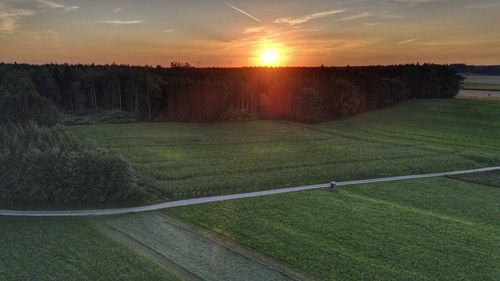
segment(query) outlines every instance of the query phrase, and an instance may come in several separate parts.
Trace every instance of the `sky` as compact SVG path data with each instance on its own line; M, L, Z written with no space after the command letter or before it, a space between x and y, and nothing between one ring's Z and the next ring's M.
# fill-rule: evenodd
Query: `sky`
M283 66L360 65L411 63L443 63L500 64L500 0L244 0L0 0L0 61L35 63L107 63L169 66L171 61L189 62L192 66L206 67L210 66L229 67L265 65L260 55L267 50L274 50L280 59L274 64Z

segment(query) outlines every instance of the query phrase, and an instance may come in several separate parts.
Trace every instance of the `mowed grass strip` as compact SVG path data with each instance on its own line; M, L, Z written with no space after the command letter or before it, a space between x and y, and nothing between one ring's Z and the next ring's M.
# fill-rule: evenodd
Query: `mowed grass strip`
M499 163L500 149L500 103L466 101L462 100L422 100L409 102L382 110L368 113L355 117L317 125L308 125L289 122L265 121L230 123L187 124L179 123L145 123L114 125L100 125L70 127L78 136L118 150L131 161L141 180L160 199L174 199L251 191L307 184L321 183L333 180L347 180L474 168L491 165Z
M35 280L39 281L50 280L87 280L91 281L100 280L177 280L166 271L139 255L98 232L92 224L85 219L34 218L0 217L0 280L4 281L15 280Z
M243 244L288 263L292 266L310 273L324 280L498 280L500 276L500 212L500 189L446 178L420 180L355 186L342 188L335 192L324 190L304 192L179 208L166 211L171 214L222 234Z

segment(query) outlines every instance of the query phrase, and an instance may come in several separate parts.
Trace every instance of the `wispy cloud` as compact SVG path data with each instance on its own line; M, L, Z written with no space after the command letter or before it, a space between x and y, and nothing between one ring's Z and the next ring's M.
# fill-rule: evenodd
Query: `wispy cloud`
M498 8L500 7L500 3L473 3L475 4L471 4L464 6L464 8L469 9L485 9L494 8Z
M414 42L420 40L419 38L411 38L413 39L409 39L397 42L397 44L406 44Z
M0 9L0 32L5 33L12 33L18 26L18 21L23 17L30 16L36 13L34 11L26 10L11 10L1 11Z
M142 20L108 20L104 21L99 21L99 23L110 24L120 25L124 25L141 24L146 22Z
M389 19L404 19L408 17L409 16L394 14L382 14L381 17Z
M61 34L59 32L51 30L46 30L46 33L50 39L51 38L54 42L58 42L61 41Z
M367 12L362 12L364 13L361 13L349 16L344 17L339 19L339 20L344 21L349 21L358 19L363 18L365 18L371 16L371 14Z
M249 28L245 28L243 32L244 34L248 34L257 33L264 32L262 31L266 28L264 27L247 27Z
M123 7L119 7L115 8L111 11L116 14L117 13L121 12L123 9Z
M66 11L71 11L79 9L79 6L70 6L63 3L56 2L48 0L35 0L40 6L41 7L45 9L58 9Z
M229 2L222 1L225 5L241 13L254 20L258 22L262 22L262 21L254 16L239 8L233 5L228 3Z
M339 10L333 10L314 13L297 17L289 17L281 18L274 20L274 23L285 23L291 25L291 26L308 22L308 21L333 15L342 13L346 11L345 9L341 9Z
M161 31L164 33L171 33L175 31L174 29L166 29Z

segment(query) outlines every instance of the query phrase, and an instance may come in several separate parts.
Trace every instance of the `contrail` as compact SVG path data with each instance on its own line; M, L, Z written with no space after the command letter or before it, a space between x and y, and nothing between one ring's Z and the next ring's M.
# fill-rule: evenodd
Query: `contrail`
M225 5L245 15L260 23L261 22L262 22L261 20L255 17L241 9L235 6L230 4L225 1L222 1Z

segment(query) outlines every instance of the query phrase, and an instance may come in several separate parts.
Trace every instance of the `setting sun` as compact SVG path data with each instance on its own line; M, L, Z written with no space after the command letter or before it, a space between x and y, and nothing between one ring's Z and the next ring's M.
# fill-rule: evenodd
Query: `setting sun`
M277 50L275 49L267 49L263 51L261 55L261 59L262 63L268 66L276 66L279 60L280 56Z

